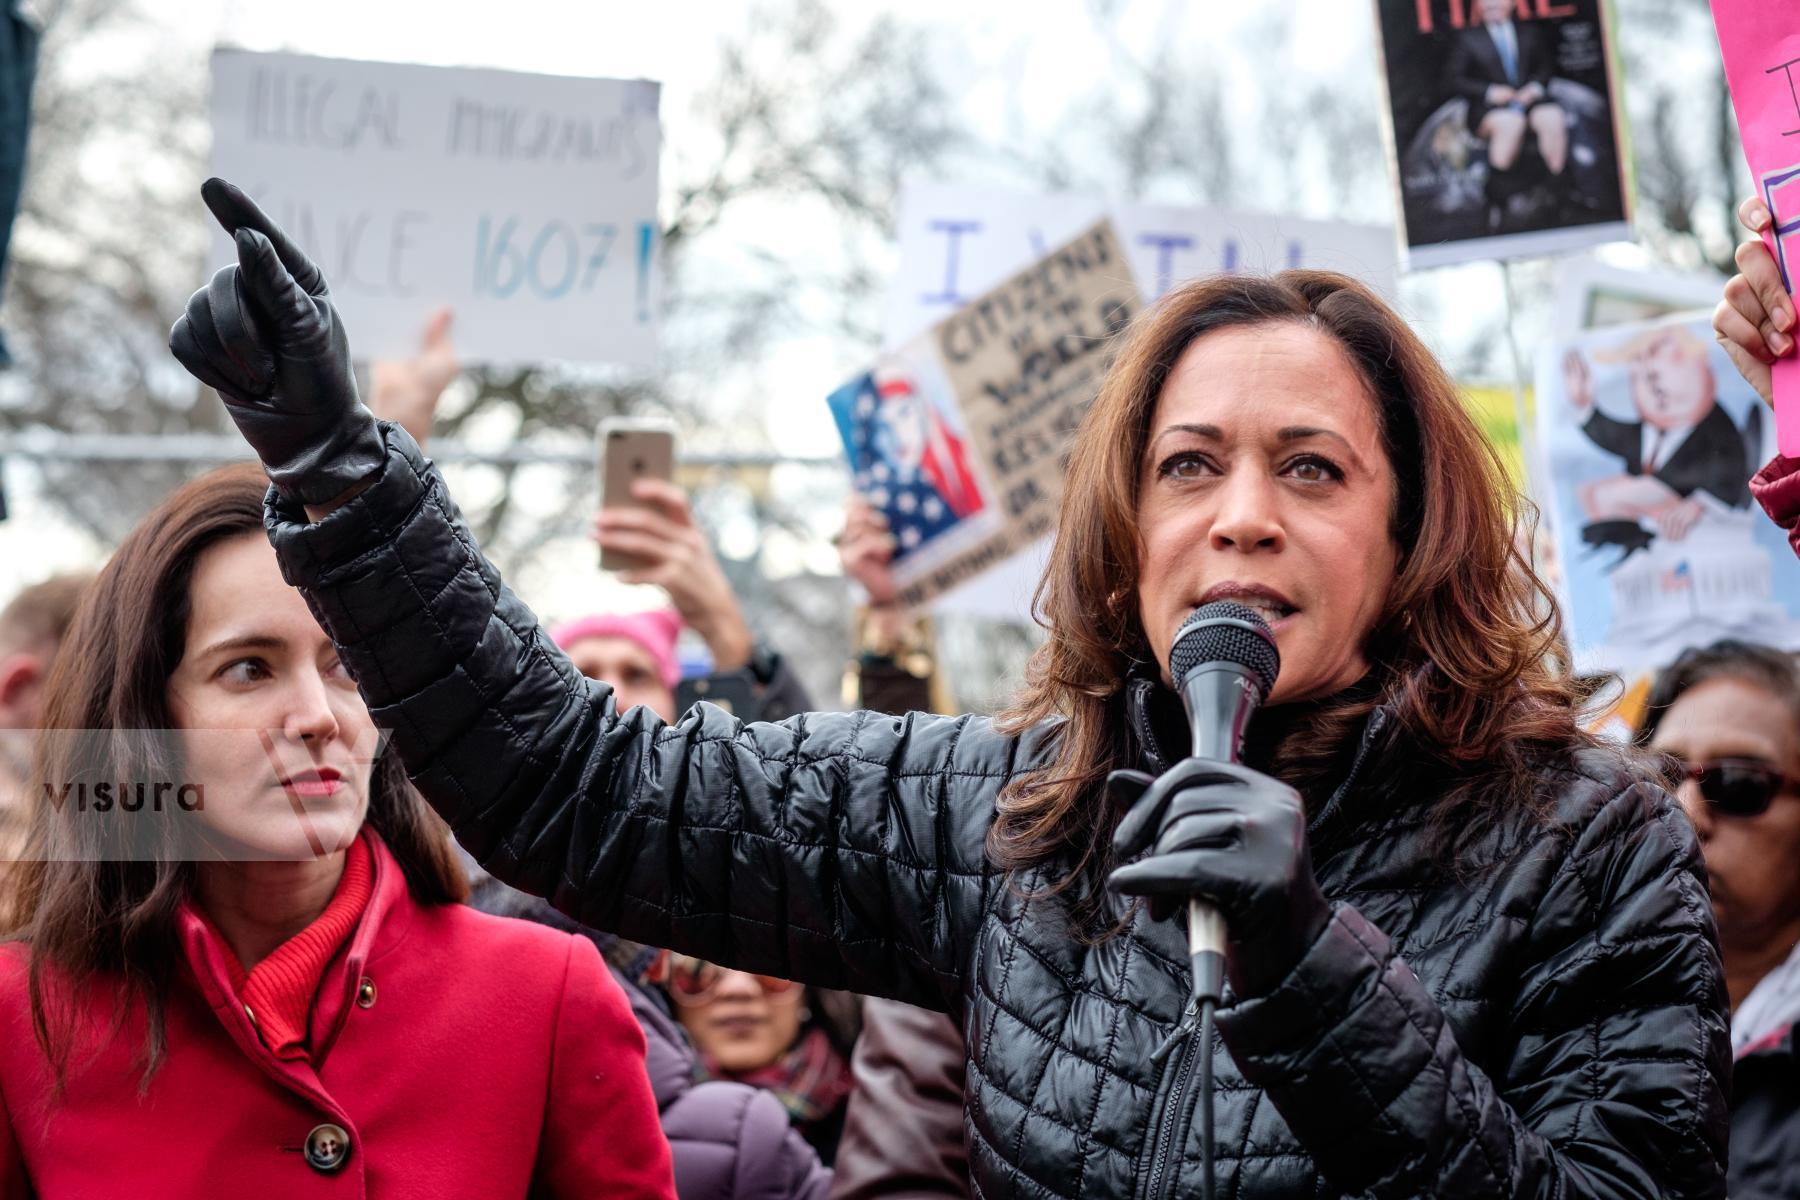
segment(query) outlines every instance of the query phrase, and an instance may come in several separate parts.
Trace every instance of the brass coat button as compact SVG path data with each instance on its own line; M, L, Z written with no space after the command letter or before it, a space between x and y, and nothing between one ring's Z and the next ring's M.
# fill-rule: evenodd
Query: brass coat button
M304 1147L304 1156L309 1166L322 1173L334 1173L344 1165L350 1153L350 1137L343 1127L327 1123L316 1126L308 1135Z
M364 976L361 980L356 999L357 1005L365 1010L373 1007L377 997L376 986L372 978Z

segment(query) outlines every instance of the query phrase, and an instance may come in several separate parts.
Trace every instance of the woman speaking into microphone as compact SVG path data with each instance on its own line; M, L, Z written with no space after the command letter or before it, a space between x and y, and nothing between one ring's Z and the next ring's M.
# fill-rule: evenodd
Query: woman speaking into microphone
M1517 552L1503 474L1439 364L1387 306L1349 278L1313 272L1203 280L1171 293L1129 331L1074 445L1056 542L1038 600L1047 635L1015 709L998 720L832 713L748 726L707 705L669 725L573 669L479 551L435 470L400 427L376 421L357 400L344 331L318 269L239 191L215 179L202 192L240 254L195 296L171 335L176 357L219 393L272 478L267 526L287 578L304 593L422 791L494 876L551 899L578 921L734 968L947 1009L961 1021L968 1049L966 1120L976 1192L989 1198L1194 1195L1203 1174L1196 1056L1185 1049L1190 966L1180 912L1193 897L1216 907L1231 930L1215 1092L1216 1175L1223 1196L1681 1197L1723 1195L1729 1043L1714 930L1692 831L1665 794L1577 727L1572 684L1552 666L1557 628L1540 584ZM1253 607L1271 623L1282 663L1270 698L1251 723L1243 767L1188 758L1186 722L1165 667L1174 634L1194 607L1223 598ZM1143 784L1107 788L1122 768L1156 776L1151 815L1121 824Z

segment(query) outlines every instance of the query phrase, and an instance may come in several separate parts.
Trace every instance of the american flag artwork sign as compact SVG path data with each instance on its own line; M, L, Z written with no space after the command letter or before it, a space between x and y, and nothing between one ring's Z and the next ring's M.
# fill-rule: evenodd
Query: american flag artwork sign
M897 542L896 560L904 560L941 535L987 511L982 487L971 466L967 436L951 398L939 389L930 389L899 363L889 362L852 380L830 398L834 411L849 410L837 419L848 424L847 448L852 462L854 489L888 516L890 530Z
M841 437L856 491L883 513L898 544L894 566L905 604L922 606L1039 540L1054 527L1070 439L1101 383L1116 333L1130 321L1142 301L1111 222L1104 219L896 349L831 393L827 401Z

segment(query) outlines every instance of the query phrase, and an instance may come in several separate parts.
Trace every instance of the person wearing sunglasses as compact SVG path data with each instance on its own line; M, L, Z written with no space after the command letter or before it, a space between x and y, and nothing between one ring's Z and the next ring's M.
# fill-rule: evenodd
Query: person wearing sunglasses
M791 980L725 968L687 955L665 952L650 975L663 985L673 1004L674 1014L697 1049L702 1078L745 1083L770 1092L787 1111L796 1131L813 1146L827 1165L833 1162L853 1081L848 1055L855 1039L855 999L845 994L810 990Z
M1671 787L1696 828L1707 868L1731 1010L1731 1037L1734 1059L1728 1193L1735 1199L1800 1196L1800 1059L1794 1031L1800 1016L1800 669L1793 655L1765 646L1729 640L1687 651L1658 677L1649 696L1641 740L1662 757Z

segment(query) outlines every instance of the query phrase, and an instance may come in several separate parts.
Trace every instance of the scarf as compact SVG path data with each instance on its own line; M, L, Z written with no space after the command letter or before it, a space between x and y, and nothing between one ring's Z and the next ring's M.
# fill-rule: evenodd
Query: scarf
M1741 1056L1747 1049L1800 1018L1800 944L1783 961L1760 980L1731 1015L1731 1041L1734 1058Z
M783 1056L767 1066L749 1072L726 1072L711 1056L702 1055L695 1068L698 1081L724 1079L744 1083L770 1092L783 1106L796 1126L808 1126L829 1117L848 1097L854 1081L849 1063L837 1052L824 1030L816 1027L804 1033Z

